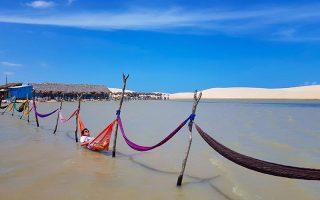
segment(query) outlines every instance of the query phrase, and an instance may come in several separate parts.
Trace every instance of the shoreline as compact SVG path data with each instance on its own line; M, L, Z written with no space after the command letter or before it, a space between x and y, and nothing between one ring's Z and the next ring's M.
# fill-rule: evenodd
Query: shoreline
M202 98L201 102L202 101L216 101L214 100L221 101L320 101L320 98L272 98ZM172 99L163 100L161 99L135 99L125 100L128 101L190 101L194 99L190 98L174 98ZM120 100L107 100L103 99L103 100L96 99L92 100L83 99L80 101L85 102L101 102L112 101L116 102ZM36 100L36 102L45 103L59 103L62 101L56 100ZM20 99L15 102L19 103L22 103L27 99ZM65 101L65 100L61 102L68 102L72 103L73 102L77 102L77 100L69 101ZM2 103L7 103L10 101L4 100L3 99ZM33 99L29 99L30 102Z

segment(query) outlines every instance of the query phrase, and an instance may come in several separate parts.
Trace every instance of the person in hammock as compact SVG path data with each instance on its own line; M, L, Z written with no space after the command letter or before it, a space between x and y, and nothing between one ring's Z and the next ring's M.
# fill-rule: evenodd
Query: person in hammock
M86 128L82 130L80 140L81 146L85 146L89 149L91 150L98 151L107 150L108 148L108 143L104 142L106 143L101 144L97 142L98 143L95 143L91 144L91 141L95 138L90 136L90 131Z

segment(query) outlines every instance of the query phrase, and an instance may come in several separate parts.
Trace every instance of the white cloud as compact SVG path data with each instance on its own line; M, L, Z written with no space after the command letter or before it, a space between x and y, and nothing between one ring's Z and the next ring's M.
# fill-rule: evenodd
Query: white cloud
M319 83L315 81L305 81L303 85L305 86L316 85Z
M311 39L315 42L319 37L320 29L311 35L299 35L304 26L312 24L319 24L320 18L320 4L291 7L267 7L251 9L231 9L227 10L223 9L219 9L187 10L179 8L161 9L141 9L141 8L119 12L111 11L107 12L97 11L93 12L46 14L39 16L32 13L11 15L0 14L0 22L28 24L61 26L83 28L101 30L129 30L162 31L199 32L212 33L223 33L236 35L243 34L256 34L268 35L269 37L288 38L293 41L297 37L304 38L303 40ZM298 28L290 28L294 26Z
M14 75L14 73L12 72L7 72L9 71L5 72L2 74L9 76Z
M294 35L296 32L296 30L292 28L288 29L285 29L280 31L275 34L276 35L281 36L285 38L290 38L294 37Z
M67 4L70 5L77 0L67 0Z
M54 2L50 1L36 0L38 1L34 1L26 4L28 6L39 9L40 7L40 9L43 8L49 8L54 6L55 4Z
M0 62L0 66L1 65L5 67L19 67L23 65L15 63L5 61L1 61L3 62Z

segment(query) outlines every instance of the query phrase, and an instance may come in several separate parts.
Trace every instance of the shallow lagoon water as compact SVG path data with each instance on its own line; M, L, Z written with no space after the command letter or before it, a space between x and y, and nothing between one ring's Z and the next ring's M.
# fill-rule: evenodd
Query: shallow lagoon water
M320 192L320 182L288 179L261 174L241 167L220 156L205 143L194 129L193 141L184 179L181 189L175 186L188 139L188 132L186 127L166 144L150 152L136 152L128 147L119 132L117 145L118 153L116 158L112 158L111 152L95 153L80 147L74 140L75 120L59 125L57 135L52 134L56 119L56 115L46 119L40 119L40 128L36 127L33 114L30 125L24 120L20 120L16 112L13 117L8 113L0 116L0 199L150 199L249 199L298 199L319 200ZM221 143L241 153L272 162L303 167L320 168L320 101L223 101L203 101L198 105L196 123ZM190 115L192 101L130 101L124 103L122 115L125 130L129 138L142 145L153 145L162 139ZM94 136L114 119L119 102L83 102L81 106L81 117ZM43 103L38 105L38 111L44 113L58 107L58 103ZM76 109L77 103L63 103L63 114L67 116Z

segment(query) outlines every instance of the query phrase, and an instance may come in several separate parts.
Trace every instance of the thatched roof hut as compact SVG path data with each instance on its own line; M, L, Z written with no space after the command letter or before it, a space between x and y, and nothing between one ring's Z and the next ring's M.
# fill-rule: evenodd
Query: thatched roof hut
M10 87L22 86L22 83L9 83L5 85L0 85L0 90L4 89L5 90L6 90Z
M42 93L61 94L88 94L107 93L111 93L111 92L106 86L100 85L77 84L69 84L49 83L37 84L35 83L31 83L28 85L32 85L36 93Z

